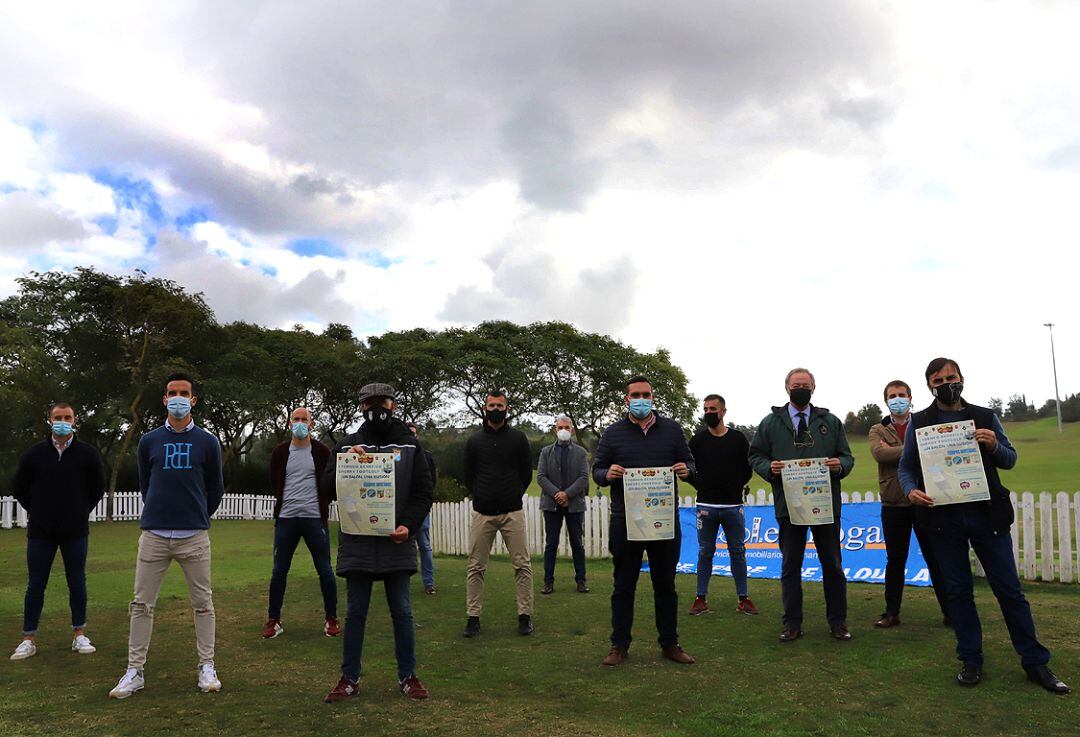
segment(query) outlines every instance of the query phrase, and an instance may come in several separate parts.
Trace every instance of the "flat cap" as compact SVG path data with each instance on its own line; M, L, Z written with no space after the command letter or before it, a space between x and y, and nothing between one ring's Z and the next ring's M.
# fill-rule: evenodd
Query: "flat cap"
M369 399L381 397L388 397L392 399L396 399L396 391L391 385L384 383L370 383L363 386L360 391L359 401L363 402Z

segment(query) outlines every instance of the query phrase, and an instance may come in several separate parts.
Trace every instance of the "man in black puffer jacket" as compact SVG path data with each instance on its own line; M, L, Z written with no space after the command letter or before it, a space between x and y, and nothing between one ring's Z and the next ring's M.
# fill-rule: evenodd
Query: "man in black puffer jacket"
M681 664L692 664L695 660L679 646L677 631L677 597L675 579L681 539L678 509L674 509L674 539L642 541L628 539L622 478L629 468L669 467L679 479L694 483L696 466L681 426L672 419L661 416L653 410L653 394L651 384L645 377L637 376L629 379L626 396L629 415L607 428L601 438L594 456L593 477L599 486L611 486L611 514L609 526L609 548L614 562L614 590L611 598L612 620L611 650L602 664L612 666L620 665L628 656L633 618L635 593L644 555L648 555L659 639L664 657ZM673 502L677 506L678 490L676 481Z
M470 549L467 572L467 622L462 636L472 638L479 634L487 564L496 533L500 534L510 556L515 575L519 634L527 636L533 632L532 616L533 598L531 562L522 497L532 480L533 466L529 442L525 434L507 424L509 406L505 392L493 389L485 399L483 428L467 438L464 456L464 476L471 495L473 508L469 537Z
M433 490L429 468L418 440L403 422L393 416L395 390L387 384L376 383L363 386L359 396L364 419L361 430L337 442L320 482L332 498L336 498L336 463L338 453L395 453L395 530L389 536L355 535L339 532L337 574L347 581L347 611L344 631L342 677L325 699L329 704L357 695L366 620L374 581L383 580L392 618L400 689L408 698L423 699L429 695L415 675L415 637L408 578L417 571L417 546L415 536L432 508Z
M57 551L61 552L68 586L74 638L72 650L81 654L94 653L95 648L85 634L87 605L86 566L89 533L88 516L102 498L106 487L103 461L98 451L92 446L78 439L73 431L77 420L73 408L68 403L58 403L49 409L50 436L27 450L20 459L13 481L14 496L28 513L27 551L28 581L24 604L23 639L10 659L19 660L33 656L37 651L35 640L50 573Z

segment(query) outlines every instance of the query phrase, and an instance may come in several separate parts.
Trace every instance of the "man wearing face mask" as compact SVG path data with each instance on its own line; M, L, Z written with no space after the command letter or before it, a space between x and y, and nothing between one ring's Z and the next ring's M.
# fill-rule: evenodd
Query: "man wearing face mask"
M644 556L648 557L654 597L655 617L662 657L680 664L693 664L696 660L680 646L677 629L677 595L675 579L681 539L680 524L675 524L675 539L642 541L628 539L623 479L628 468L669 467L679 479L694 483L695 463L680 423L654 412L652 385L645 376L635 376L628 380L625 400L629 415L607 428L600 439L594 458L593 478L599 486L611 486L611 514L609 526L609 546L614 565L614 588L611 598L612 622L611 649L601 664L616 667L629 657L636 588Z
M811 405L811 397L817 385L812 373L803 367L788 371L785 381L785 389L791 399L787 404L776 407L761 421L750 445L749 461L754 470L771 484L779 530L779 544L782 556L781 589L783 608L781 642L792 642L802 636L803 605L802 574L808 532L812 535L822 573L827 619L831 635L840 642L852 639L847 626L846 577L842 566L840 537L841 487L840 480L851 472L854 462L841 421L826 409ZM782 481L784 461L805 458L825 458L830 472L834 522L830 524L798 525L791 522Z
M218 692L221 688L214 663L216 619L212 598L211 571L210 519L219 506L224 493L220 444L214 435L195 425L191 410L199 402L193 379L183 372L169 375L162 401L167 411L166 424L141 436L137 451L140 490L144 504L140 522L141 532L135 571L134 595L130 607L128 669L108 695L112 698L124 699L143 689L145 681L143 671L151 639L156 601L167 571L174 560L180 565L187 583L190 604L193 610L199 666L198 687L201 692Z
M748 460L749 445L743 433L728 428L724 423L727 402L718 394L710 394L703 400L705 427L688 442L696 463L697 472L694 484L697 489L697 517L699 550L697 574L697 595L689 611L692 616L709 612L707 599L719 529L723 528L738 600L736 611L754 616L759 612L748 594L747 567L745 552L745 537L744 488L753 475Z
M567 415L561 415L555 423L556 442L541 449L537 470L537 482L541 489L540 507L545 521L544 584L541 594L548 595L554 592L554 575L559 541L564 520L566 524L574 564L576 585L578 593L588 593L583 536L586 497L588 492L589 472L587 453L584 448L573 442L573 423Z
M467 439L464 455L464 477L472 498L473 509L470 531L470 550L467 573L467 623L462 635L469 639L479 635L487 564L496 533L500 534L509 553L515 576L519 634L525 636L533 633L532 613L533 605L532 572L522 497L532 480L533 471L530 444L524 434L507 423L509 406L505 391L493 390L485 398L483 426Z
M24 660L37 654L36 637L46 589L57 551L62 556L68 589L74 639L70 650L82 654L91 654L97 650L86 636L87 595L85 570L89 532L88 517L105 493L105 470L100 454L94 447L78 439L74 432L76 417L72 406L63 402L52 405L47 414L51 435L30 448L21 456L12 483L15 498L28 513L27 554L28 581L24 602L23 639L9 659Z
M361 660L370 601L375 582L382 580L392 620L399 690L409 699L426 699L429 694L416 675L415 635L409 581L417 569L417 534L431 509L433 490L429 467L418 439L395 414L395 389L386 383L371 383L360 388L360 402L364 421L359 431L339 441L324 470L321 482L329 495L336 499L336 466L338 453L391 453L395 454L394 473L395 530L387 536L339 534L337 574L347 580L347 610L343 640L343 658L339 682L323 699L329 704L357 696L362 665Z
M319 577L325 616L324 633L331 638L341 633L337 618L337 592L336 581L330 559L330 546L328 526L329 496L319 483L330 457L330 451L324 444L311 438L311 431L315 423L308 408L298 406L289 416L291 438L273 448L270 460L270 488L275 500L274 514L275 526L273 567L269 590L268 620L262 632L263 638L270 639L282 634L281 614L288 574L295 551L301 539L305 542Z
M912 530L917 537L946 626L951 624L947 611L947 597L929 536L916 518L915 509L899 487L898 466L904 445L904 438L911 415L911 391L909 386L901 380L894 380L884 388L884 397L890 414L869 429L869 442L871 453L878 464L882 527L886 548L887 560L884 591L885 611L875 623L877 628L890 628L900 624L899 614L905 582L906 568Z
M925 410L913 414L905 434L904 449L900 460L899 475L902 491L923 514L948 597L948 608L957 642L956 653L963 665L956 678L959 685L974 686L981 682L984 661L981 625L974 601L970 550L974 549L1002 611L1014 648L1029 679L1051 692L1065 694L1071 690L1047 668L1051 653L1037 639L1030 607L1022 592L1013 555L1010 531L1014 516L1009 490L1002 483L998 469L1013 469L1018 457L994 411L968 403L961 398L964 378L955 359L935 358L925 369L926 382L936 400ZM926 491L915 432L918 428L968 420L972 420L990 493L990 500L935 506Z

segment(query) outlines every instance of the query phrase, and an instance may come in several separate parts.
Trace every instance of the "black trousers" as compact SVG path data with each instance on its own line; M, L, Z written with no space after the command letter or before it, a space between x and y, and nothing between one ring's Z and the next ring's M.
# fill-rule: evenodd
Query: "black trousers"
M915 506L902 507L882 506L881 511L882 528L886 547L887 561L885 576L885 613L899 616L906 578L906 564L909 552L911 534L914 530L929 571L933 588L943 615L947 616L947 595L937 558L928 532L917 523Z
M625 517L613 513L609 528L609 549L613 557L614 569L614 588L611 598L612 622L611 643L616 646L629 647L632 640L631 632L633 623L636 588L644 556L648 556L654 598L655 618L659 644L664 647L678 643L677 624L677 610L678 606L675 580L681 537L679 526L675 526L675 539L666 541L640 542L627 540Z
M828 623L830 627L846 623L847 608L846 593L846 578L842 566L839 521L826 525L793 525L788 517L780 517L779 521L779 544L782 555L781 588L783 612L782 621L785 626L801 628L803 617L802 571L808 531L812 535L822 573Z

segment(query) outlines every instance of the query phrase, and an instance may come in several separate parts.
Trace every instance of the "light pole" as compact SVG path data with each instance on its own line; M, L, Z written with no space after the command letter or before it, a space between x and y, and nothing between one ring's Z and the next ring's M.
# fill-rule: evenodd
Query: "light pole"
M1050 335L1053 371L1055 388L1055 400L1056 404L1058 428L1059 434L1063 432L1062 425L1061 405L1058 390L1058 386L1056 370L1056 357L1054 347L1052 330L1054 323L1044 323L1044 326L1049 327Z

